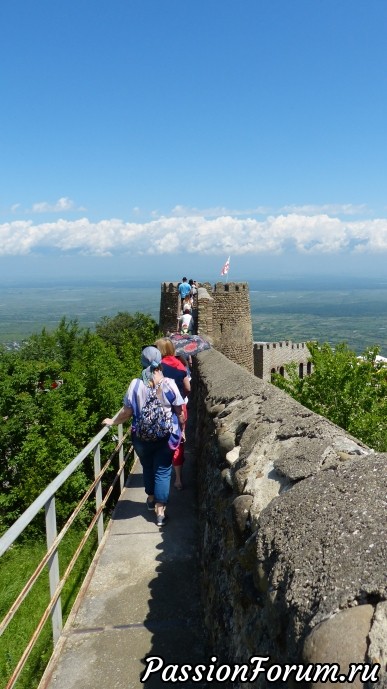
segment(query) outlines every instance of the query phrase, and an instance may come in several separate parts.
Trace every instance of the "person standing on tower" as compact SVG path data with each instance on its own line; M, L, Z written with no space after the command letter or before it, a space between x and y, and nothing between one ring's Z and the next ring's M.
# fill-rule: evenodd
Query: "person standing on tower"
M187 281L187 277L183 277L181 283L180 283L178 288L181 301L181 310L183 310L184 300L189 296L191 291L191 287Z

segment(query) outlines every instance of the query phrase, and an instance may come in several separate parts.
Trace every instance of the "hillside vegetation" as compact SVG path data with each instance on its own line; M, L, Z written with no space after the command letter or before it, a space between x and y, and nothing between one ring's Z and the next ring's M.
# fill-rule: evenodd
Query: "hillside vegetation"
M277 386L284 390L306 407L327 418L375 450L381 452L387 452L387 369L386 364L377 360L379 347L367 348L360 358L344 342L333 348L327 343L309 342L308 347L311 354L312 374L300 379L297 364L286 365L287 378L274 374L273 381Z
M154 341L158 333L158 326L150 316L138 313L133 315L123 312L111 318L106 317L100 320L94 333L80 328L78 321L62 319L58 327L51 333L43 329L41 333L32 335L19 351L0 350L0 531L9 527L47 485L80 451L101 427L101 419L116 412L121 407L123 394L130 380L140 372L140 353L143 346ZM57 504L59 522L69 514L83 493L91 475L92 467L85 464L63 485Z
M149 315L122 312L113 317L100 319L95 334L81 328L76 320L63 319L53 333L43 329L41 333L32 335L19 351L0 350L0 483L0 531L4 532L79 452L101 428L101 421L105 416L114 414L121 407L123 394L130 380L141 372L140 353L143 346L155 340L159 334L157 324ZM40 519L36 518L19 539L1 558L0 577L3 584L0 594L0 620L4 616L27 581L45 552L44 515L42 509ZM30 593L23 602L1 639L0 652L0 685L5 686L48 603L48 574L45 569ZM57 495L56 508L59 529L66 520L90 483L94 473L93 460L91 455L66 482ZM47 622L17 683L18 689L31 689L37 685L52 650L51 625ZM67 617L96 548L95 532L87 543L62 593L63 619ZM60 570L63 574L82 536L92 505L85 507L59 547ZM109 435L103 441L107 450L114 447Z

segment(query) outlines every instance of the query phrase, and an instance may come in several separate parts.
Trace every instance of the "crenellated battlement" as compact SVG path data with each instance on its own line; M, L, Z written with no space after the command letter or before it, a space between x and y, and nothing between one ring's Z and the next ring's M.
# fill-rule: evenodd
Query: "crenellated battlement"
M285 365L291 363L297 364L300 378L310 374L312 371L310 360L310 352L305 342L295 343L290 340L275 342L253 342L254 375L266 381L270 381L273 373L278 373L285 376Z
M259 349L274 350L278 348L297 350L302 349L308 348L305 342L299 343L294 343L290 341L268 342L253 342L254 349Z
M178 284L180 284L177 282L163 282L165 283L161 283L161 290L162 292L177 293Z
M226 293L239 292L248 291L249 290L247 282L243 283L230 282L230 283L217 282L214 286L213 291L219 294L223 292Z

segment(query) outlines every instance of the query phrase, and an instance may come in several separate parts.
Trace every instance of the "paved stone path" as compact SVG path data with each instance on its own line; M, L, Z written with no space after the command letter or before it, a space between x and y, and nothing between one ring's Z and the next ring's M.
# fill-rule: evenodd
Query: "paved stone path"
M162 656L166 663L202 663L208 661L201 615L197 542L196 471L194 456L188 445L183 473L184 491L178 492L172 486L166 526L161 530L156 526L154 512L147 511L140 464L136 464L116 509L103 545L98 555L92 575L85 588L77 611L67 625L58 646L58 650L41 683L40 689L128 689L177 687L176 683L162 682L159 675L154 675L144 684L139 680L145 668L144 657L149 656ZM203 684L185 682L183 687L203 687Z

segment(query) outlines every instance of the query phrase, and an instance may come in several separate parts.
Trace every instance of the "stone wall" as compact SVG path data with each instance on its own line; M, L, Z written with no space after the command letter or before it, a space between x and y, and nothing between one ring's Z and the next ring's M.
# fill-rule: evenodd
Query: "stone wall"
M308 360L311 355L305 343L294 343L290 341L281 341L277 342L253 342L254 375L270 383L272 371L285 375L284 369L285 365L289 363L294 362L299 366L300 378L311 373L311 365Z
M176 332L179 309L178 282L173 282L165 283L165 282L161 284L160 310L159 321L160 330L165 334L169 332Z
M213 349L195 357L194 384L197 425L196 440L198 468L204 605L212 646L222 662L246 663L251 656L270 656L271 663L337 662L346 673L350 662L387 663L387 602L386 562L387 526L386 511L387 455L374 453L358 441L325 419L309 411L277 388L260 380ZM262 678L254 683L232 683L235 688L269 686ZM270 686L297 686L291 681ZM352 687L364 686L356 679Z
M197 301L198 305L197 312L197 333L209 337L212 342L213 340L213 305L214 301L211 295L211 288L209 292L208 287L203 286L198 288Z

